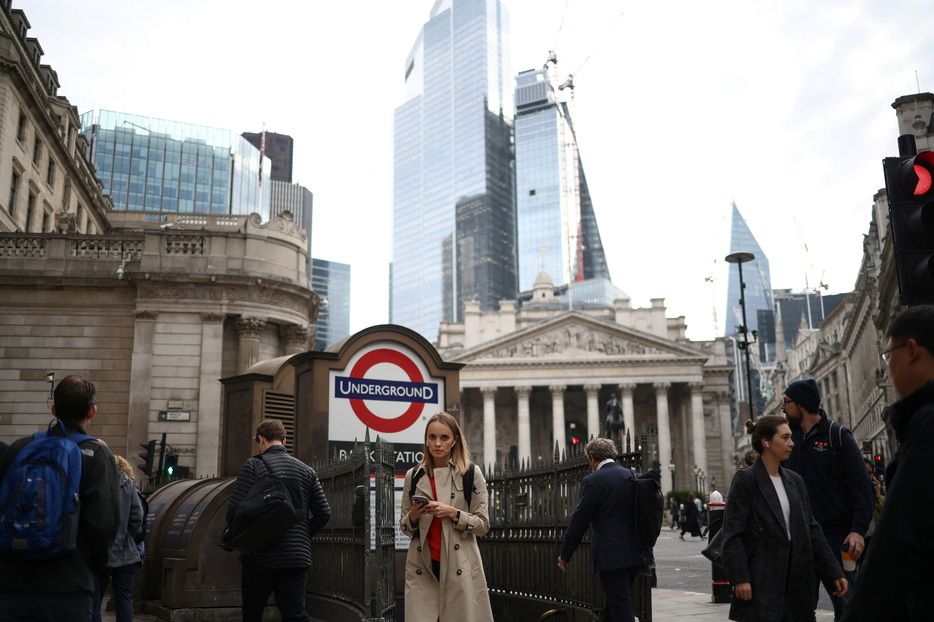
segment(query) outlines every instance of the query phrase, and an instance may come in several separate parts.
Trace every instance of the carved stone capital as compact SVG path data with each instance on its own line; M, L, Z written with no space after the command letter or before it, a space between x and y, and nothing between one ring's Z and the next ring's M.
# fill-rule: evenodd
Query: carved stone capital
M620 383L618 386L623 395L627 394L631 395L634 391L636 387L636 383Z
M602 385L598 384L586 384L582 386L589 397L593 396L596 397L600 390Z
M553 396L559 396L559 395L563 397L563 395L567 388L567 385L549 385L549 389Z
M527 400L532 390L532 386L521 385L514 388L518 398Z
M223 313L213 312L201 312L202 323L222 323L227 315Z
M292 354L305 351L308 342L309 332L308 327L294 324L283 324L279 326L279 334L285 351Z
M671 382L657 382L653 383L653 387L657 393L666 392L671 386Z
M247 338L251 337L258 338L262 332L266 324L266 320L258 317L242 317L237 320L237 328L240 338Z
M158 311L148 310L139 310L135 312L135 319L139 321L140 320L147 321L145 320L153 321L158 317Z
M692 393L701 393L705 385L701 382L691 382L687 383L687 387L691 390Z
M484 396L484 398L489 397L494 397L499 387L493 386L482 386L478 388Z

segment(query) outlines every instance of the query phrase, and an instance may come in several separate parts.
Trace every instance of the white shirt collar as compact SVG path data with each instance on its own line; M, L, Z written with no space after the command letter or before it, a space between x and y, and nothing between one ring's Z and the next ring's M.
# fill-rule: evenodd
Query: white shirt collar
M603 461L598 465L597 470L601 468L605 465L609 463L615 462L615 460L613 459L607 459Z

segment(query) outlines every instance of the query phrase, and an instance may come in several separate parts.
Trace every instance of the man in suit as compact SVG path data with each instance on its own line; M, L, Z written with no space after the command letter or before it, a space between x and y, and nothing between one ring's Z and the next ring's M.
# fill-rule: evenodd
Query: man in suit
M602 618L603 622L634 622L634 617L630 587L643 561L635 531L635 505L636 483L632 472L615 461L616 447L612 439L596 438L588 443L585 450L593 471L581 481L578 504L570 520L558 560L558 567L564 571L589 524L592 528L591 541L592 571L598 573L606 596L606 604Z
M240 472L230 501L227 516L228 524L235 518L237 509L258 477L270 472L301 490L301 506L308 514L308 518L298 523L267 548L254 554L241 556L242 572L241 582L242 618L243 622L260 622L270 595L274 593L276 604L283 620L308 620L305 604L305 594L308 569L311 565L311 539L330 519L330 508L320 482L313 469L289 454L284 444L286 437L285 429L280 420L268 419L261 421L254 436L261 453L247 460Z

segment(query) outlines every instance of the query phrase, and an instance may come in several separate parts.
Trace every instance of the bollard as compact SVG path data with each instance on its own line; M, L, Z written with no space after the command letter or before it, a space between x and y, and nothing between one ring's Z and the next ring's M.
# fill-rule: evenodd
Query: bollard
M711 563L712 571L712 602L717 603L731 603L732 589L727 579L725 571L722 567ZM709 513L709 525L707 534L708 544L723 526L725 503L713 501L708 503Z

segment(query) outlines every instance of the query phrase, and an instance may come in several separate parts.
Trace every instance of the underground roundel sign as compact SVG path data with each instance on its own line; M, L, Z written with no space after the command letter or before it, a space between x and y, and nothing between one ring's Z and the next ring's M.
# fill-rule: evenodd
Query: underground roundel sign
M350 360L345 370L332 370L330 378L330 397L329 435L331 440L362 440L366 425L371 429L371 440L375 433L389 440L422 442L423 433L422 426L417 424L423 414L431 415L443 409L444 399L442 382L430 376L427 367L420 357L404 345L393 342L377 342L360 349Z

